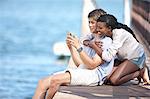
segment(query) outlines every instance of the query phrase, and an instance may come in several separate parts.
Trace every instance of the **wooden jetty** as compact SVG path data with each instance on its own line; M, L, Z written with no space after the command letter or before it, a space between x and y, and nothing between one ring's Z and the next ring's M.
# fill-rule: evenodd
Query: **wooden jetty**
M85 86L61 86L59 90L56 94L54 98L55 99L150 99L150 86L142 85L134 85L137 83L136 80L131 80L131 81L120 86L111 86L107 85L91 87ZM131 13L131 26L136 34L136 35L141 43L144 45L147 55L147 65L150 69L150 1L148 0L132 0L132 7L130 11ZM124 0L126 1L128 0Z

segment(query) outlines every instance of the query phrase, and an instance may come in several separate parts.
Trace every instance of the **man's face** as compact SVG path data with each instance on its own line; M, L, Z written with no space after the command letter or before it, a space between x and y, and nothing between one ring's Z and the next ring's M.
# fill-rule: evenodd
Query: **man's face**
M95 20L91 18L89 18L89 26L91 33L95 33L96 31L96 22L97 24L96 20Z

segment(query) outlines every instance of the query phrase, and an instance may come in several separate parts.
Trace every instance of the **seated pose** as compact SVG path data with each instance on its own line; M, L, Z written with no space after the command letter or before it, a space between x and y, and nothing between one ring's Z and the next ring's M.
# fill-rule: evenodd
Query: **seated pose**
M55 94L59 88L61 84L66 85L84 85L95 86L103 84L104 81L106 76L110 73L113 67L113 65L114 59L111 60L106 62L102 62L101 56L100 58L96 53L92 53L91 56L88 56L84 51L82 46L81 48L79 41L77 37L74 37L69 34L67 36L67 42L69 42L73 48L77 49L77 50L80 56L83 63L83 64L87 69L78 68L76 69L69 69L64 73L57 74L50 76L47 77L39 81L39 83L35 93L33 97L33 99L44 99L46 95L47 97L45 98L52 99ZM107 37L102 37L104 38L100 40L107 46L104 47L107 47L111 45L111 38ZM106 50L108 49L103 47L104 52ZM105 43L106 41L106 45ZM47 96L46 94L47 92Z
M116 54L118 58L118 59L124 62L122 62L122 63L117 66L108 79L110 80L111 84L115 85L119 85L124 83L132 79L137 77L141 74L143 78L144 82L148 83L149 85L150 81L149 80L147 71L143 64L145 63L145 54L143 46L136 40L135 36L130 28L125 25L122 24L117 22L117 20L114 16L109 14L105 14L105 15L100 16L97 21L97 32L99 32L103 34L112 38L113 42L108 49L109 50L102 51L102 49L100 48L94 48L97 53L97 54L101 56L103 60L107 60L108 61L112 59Z
M40 80L36 89L33 99L42 99L46 98L48 99L52 99L57 91L61 85L83 85L94 86L103 84L104 81L107 75L109 75L112 70L114 62L114 61L113 57L111 60L107 61L103 61L99 55L97 55L93 49L88 53L86 53L87 51L84 45L80 44L80 43L77 37L73 36L70 32L69 34L68 32L66 42L70 50L72 56L75 63L79 68L75 69L69 69L65 71L67 72L52 75ZM94 41L101 40L99 41L103 42L103 46L102 48L104 51L107 50L108 46L110 46L112 42L111 38L101 35L101 33L98 33L94 32L94 26L96 26L96 20L95 23L94 23L90 21L89 24L93 24L93 31L92 41L89 45L91 46L95 44ZM80 56L78 57L74 57L78 55ZM95 12L97 11L96 9ZM87 45L86 47L88 47ZM79 53L76 53L77 52Z

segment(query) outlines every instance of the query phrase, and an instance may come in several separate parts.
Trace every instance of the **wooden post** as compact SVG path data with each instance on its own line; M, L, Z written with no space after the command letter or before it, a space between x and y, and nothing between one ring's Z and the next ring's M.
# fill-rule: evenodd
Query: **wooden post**
M124 0L124 23L128 26L130 26L130 0Z

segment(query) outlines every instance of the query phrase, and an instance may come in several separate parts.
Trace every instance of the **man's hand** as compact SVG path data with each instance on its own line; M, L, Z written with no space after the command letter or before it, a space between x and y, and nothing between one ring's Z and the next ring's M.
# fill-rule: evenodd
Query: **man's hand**
M76 49L80 48L80 44L79 39L75 36L71 34L68 34L67 36L67 40L66 40L70 48L70 46L72 46L76 48Z
M68 32L67 34L66 43L69 49L71 49L72 48L71 43L69 40L70 33Z

